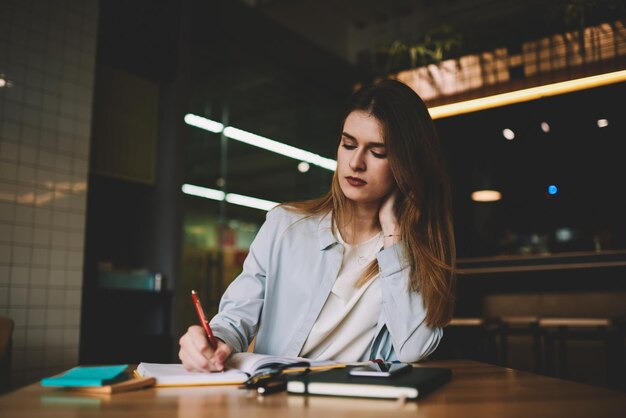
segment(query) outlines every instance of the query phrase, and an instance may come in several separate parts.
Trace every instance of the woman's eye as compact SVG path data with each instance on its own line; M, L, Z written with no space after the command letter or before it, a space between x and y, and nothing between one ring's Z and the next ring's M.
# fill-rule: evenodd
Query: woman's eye
M351 144L347 144L345 143L341 145L343 146L343 147L348 150L352 150L357 148L356 145Z
M371 150L372 155L376 158L378 158L382 159L387 157L387 155L383 153L379 153L372 151Z

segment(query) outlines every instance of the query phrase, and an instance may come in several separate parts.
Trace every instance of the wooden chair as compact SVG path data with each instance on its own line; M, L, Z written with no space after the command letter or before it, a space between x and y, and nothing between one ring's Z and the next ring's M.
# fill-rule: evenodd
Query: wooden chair
M505 367L509 367L509 356L508 358L509 348L508 341L510 336L515 335L527 336L532 338L533 354L533 371L536 373L542 373L541 335L539 325L539 317L535 316L503 316L499 318L499 327L498 331L499 337L499 364Z
M12 338L14 327L14 321L10 318L0 316L0 393L3 393L9 390L11 385L11 365L12 343Z
M444 330L443 339L439 347L431 358L438 359L460 358L469 359L495 364L497 363L496 354L495 332L497 329L497 325L496 321L490 318L474 317L458 317L453 319Z
M541 318L539 324L544 340L546 374L562 378L569 378L568 355L567 342L573 340L595 340L604 342L606 363L606 385L616 389L623 388L624 358L624 322L622 318L611 318L607 317L585 318L578 317L574 318L554 318Z

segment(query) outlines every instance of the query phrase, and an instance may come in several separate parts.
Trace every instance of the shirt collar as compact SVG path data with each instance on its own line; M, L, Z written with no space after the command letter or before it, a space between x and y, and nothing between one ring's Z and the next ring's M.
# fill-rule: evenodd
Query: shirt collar
M333 233L332 222L332 211L330 211L321 218L318 225L318 237L320 248L320 250L324 250L339 242Z

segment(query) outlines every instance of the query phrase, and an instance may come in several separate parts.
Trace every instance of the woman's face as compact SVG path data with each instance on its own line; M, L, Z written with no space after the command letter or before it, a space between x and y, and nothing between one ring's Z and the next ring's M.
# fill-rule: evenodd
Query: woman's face
M341 189L346 197L356 203L369 203L378 202L392 191L395 184L389 164L384 138L382 124L373 116L366 112L360 111L354 111L349 114L344 123L341 139L337 155L337 175Z

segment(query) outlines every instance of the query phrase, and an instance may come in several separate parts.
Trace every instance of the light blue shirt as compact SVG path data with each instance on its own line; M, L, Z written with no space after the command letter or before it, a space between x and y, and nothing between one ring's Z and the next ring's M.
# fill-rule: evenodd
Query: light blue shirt
M254 352L283 356L298 356L333 286L342 263L344 248L332 233L331 216L308 216L278 206L269 212L251 247L243 266L243 271L231 284L222 297L218 314L210 321L213 333L232 347L234 352L245 351L256 334ZM409 268L401 242L377 252L382 303L375 336L372 342L369 359L398 360L404 362L414 362L424 358L434 351L442 336L442 329L429 327L424 322L426 313L420 293L408 290Z

